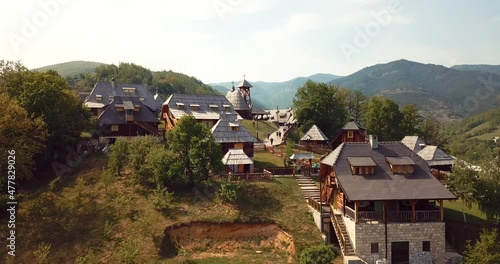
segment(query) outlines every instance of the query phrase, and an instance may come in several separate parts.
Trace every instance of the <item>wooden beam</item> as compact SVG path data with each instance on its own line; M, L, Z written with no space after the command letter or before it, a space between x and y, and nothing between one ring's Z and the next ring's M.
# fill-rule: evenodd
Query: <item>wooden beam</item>
M356 201L354 202L355 206L355 223L357 224L359 223L358 214L358 202Z
M387 201L383 201L383 222L385 225L386 221L386 205Z
M441 222L445 221L444 220L444 201L442 200L438 200L440 204L440 214Z
M416 215L415 206L417 201L413 200L411 201L412 211L412 222L415 223L416 221Z

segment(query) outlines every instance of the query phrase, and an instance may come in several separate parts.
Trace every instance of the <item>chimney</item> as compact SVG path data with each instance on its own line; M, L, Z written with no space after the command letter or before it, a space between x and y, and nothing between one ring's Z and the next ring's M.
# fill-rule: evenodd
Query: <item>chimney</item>
M112 78L111 81L111 87L114 88L115 88L115 78Z
M426 146L426 144L424 143L420 143L422 144L419 144L420 149L424 149Z
M369 135L369 141L371 149L374 150L378 149L378 136L376 135Z

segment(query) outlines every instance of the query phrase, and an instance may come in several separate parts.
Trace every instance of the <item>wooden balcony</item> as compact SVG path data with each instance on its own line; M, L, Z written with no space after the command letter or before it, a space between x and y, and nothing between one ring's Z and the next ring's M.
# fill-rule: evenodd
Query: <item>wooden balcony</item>
M414 215L412 211L388 211L386 216L388 222L436 222L441 221L441 210L437 209L431 210L416 210ZM358 211L357 215L355 210L347 206L345 208L345 215L349 218L360 223L367 223L376 222L383 223L384 217L382 212L368 211Z

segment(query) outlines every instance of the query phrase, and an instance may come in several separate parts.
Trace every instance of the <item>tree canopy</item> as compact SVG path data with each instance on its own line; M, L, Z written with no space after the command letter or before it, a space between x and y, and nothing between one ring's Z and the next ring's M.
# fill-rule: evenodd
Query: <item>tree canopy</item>
M222 153L220 145L215 142L209 130L199 122L192 116L183 116L176 124L175 128L167 133L167 141L169 146L169 150L174 153L176 162L179 164L182 171L178 171L177 174L186 178L191 186L197 183L209 179L209 172L217 172L223 170L222 157Z
M497 229L493 229L489 231L483 229L479 239L472 245L469 243L464 254L464 264L489 263L500 263L500 241Z
M293 101L296 117L303 131L306 132L311 126L315 124L329 137L333 137L338 130L343 127L347 120L347 114L346 107L343 95L338 87L323 83L316 83L309 80L303 86L298 89Z

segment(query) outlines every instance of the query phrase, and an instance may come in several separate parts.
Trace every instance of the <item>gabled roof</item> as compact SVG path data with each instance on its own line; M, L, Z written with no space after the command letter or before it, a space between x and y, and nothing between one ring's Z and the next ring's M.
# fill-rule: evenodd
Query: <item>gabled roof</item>
M114 83L114 87L111 83L98 82L94 87L90 94L86 99L85 103L86 107L97 106L89 103L94 103L106 105L110 104L113 100L114 97L129 97L144 98L142 103L154 111L160 110L162 105L155 101L154 97L149 91L146 87L140 84L130 84ZM97 100L97 95L101 95L101 100ZM133 92L124 92L124 89L130 91L135 91ZM126 89L128 88L134 88L132 89Z
M456 197L449 191L432 175L426 162L416 154L410 150L400 142L380 142L377 150L372 150L369 143L350 143L346 142L341 145L322 160L322 163L334 167L336 178L341 188L345 191L347 198L351 201L395 200L443 199L456 199ZM353 175L348 161L348 157L369 157L375 162L376 166L374 175ZM411 175L393 174L385 157L408 157L415 163L414 168L414 173Z
M253 164L253 161L244 153L243 149L229 149L229 150L224 156L222 160L223 164L226 165L232 165L249 164Z
M127 121L125 121L125 111L116 111L117 106L134 109L136 105L139 107L139 111L133 111L134 120L143 122L148 123L160 123L160 122L151 109L150 109L137 98L133 97L115 97L114 99L98 117L98 122L100 126L108 124L127 124Z
M271 114L269 112L262 109L254 105L252 105L252 115L267 115Z
M426 146L426 147L420 150L417 154L429 164L429 166L449 165L453 165L454 161L453 157L447 154L436 146Z
M253 87L249 82L244 79L245 80L242 80L240 84L237 86L238 88L243 87L249 88Z
M221 119L212 127L211 131L215 142L220 143L253 143L258 142L250 133L240 122L237 117L237 114L223 114ZM233 130L234 126L239 128L237 130Z
M228 91L226 95L226 97L228 100L233 106L235 110L241 110L246 111L250 110L249 106L248 105L245 101L240 91L233 88L233 89Z
M163 105L167 105L174 118L178 119L185 115L191 115L197 119L214 120L219 120L221 113L225 112L229 114L237 114L233 106L226 97L219 95L184 94L172 94L165 102ZM194 104L200 106L195 110L189 106ZM178 105L184 105L183 109L179 109ZM238 119L243 119L239 116L238 114ZM227 107L230 110L226 110Z
M346 123L342 129L343 130L365 130L365 128L361 127L357 122L353 121L348 121L350 122Z
M420 138L417 136L406 136L400 141L405 145L411 150L415 152L419 152L421 149L421 147L426 145L424 141Z
M329 140L327 136L315 125L313 125L300 140L303 141L309 140L316 141L327 141Z

